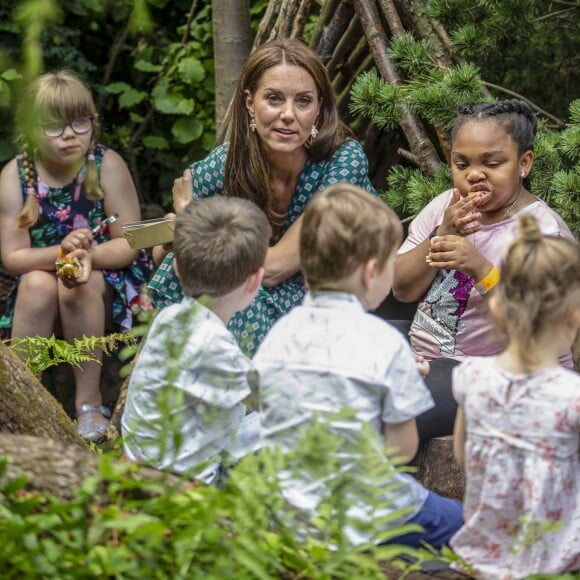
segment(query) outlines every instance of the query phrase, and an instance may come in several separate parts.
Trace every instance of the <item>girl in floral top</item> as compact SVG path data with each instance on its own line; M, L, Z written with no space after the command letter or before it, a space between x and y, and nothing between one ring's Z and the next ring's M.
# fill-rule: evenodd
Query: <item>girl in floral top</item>
M577 373L558 365L558 355L572 345L580 327L580 245L576 241L559 237L543 237L535 217L525 213L520 219L520 238L511 245L502 263L500 283L489 301L491 314L508 338L508 345L498 357L471 357L454 369L453 391L459 406L454 432L455 456L467 476L464 508L465 524L450 541L454 551L474 568L479 578L500 579L523 578L533 574L580 571L580 378Z
M92 96L87 87L72 73L61 71L40 76L30 84L22 98L17 116L18 140L23 152L5 166L0 176L0 241L2 262L6 271L16 277L16 283L9 301L7 311L0 319L0 331L4 337L49 336L57 329L61 330L65 339L70 342L83 336L103 336L112 322L125 329L131 326L131 310L151 269L146 255L132 250L122 235L121 224L141 219L137 194L127 166L116 152L96 144L99 122ZM100 389L101 366L96 362L88 362L73 370L76 384L76 405L79 435L95 442L105 436L110 412L102 404ZM77 261L72 271L64 274L57 266L64 259ZM105 217L118 214L118 220L109 226L100 227Z

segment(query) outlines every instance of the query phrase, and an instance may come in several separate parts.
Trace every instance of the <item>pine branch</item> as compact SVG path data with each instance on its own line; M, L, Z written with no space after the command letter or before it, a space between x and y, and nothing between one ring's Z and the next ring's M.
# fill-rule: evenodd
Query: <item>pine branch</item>
M558 128L562 129L566 127L566 123L543 109L522 95L516 92L501 86L485 81L484 82L485 86L499 91L519 99L526 101L532 108L538 112L543 116L551 120L557 124Z

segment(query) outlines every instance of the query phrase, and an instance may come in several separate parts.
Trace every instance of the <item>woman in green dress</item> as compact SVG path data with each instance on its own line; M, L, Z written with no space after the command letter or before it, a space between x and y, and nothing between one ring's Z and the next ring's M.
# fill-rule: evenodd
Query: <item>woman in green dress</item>
M367 157L346 125L340 120L331 83L325 67L317 55L298 39L285 39L266 43L255 50L246 61L235 93L229 141L219 146L204 160L194 163L174 183L173 191L175 211L179 211L192 200L219 194L253 200L266 214L274 231L266 260L263 286L250 307L232 317L229 327L247 354L252 355L273 323L303 299L305 288L300 268L298 243L303 212L307 203L315 193L334 183L348 181L376 194L369 179ZM155 248L154 256L160 265L149 286L154 303L160 308L181 300L181 289L173 270L173 256L171 252L164 256L163 248Z

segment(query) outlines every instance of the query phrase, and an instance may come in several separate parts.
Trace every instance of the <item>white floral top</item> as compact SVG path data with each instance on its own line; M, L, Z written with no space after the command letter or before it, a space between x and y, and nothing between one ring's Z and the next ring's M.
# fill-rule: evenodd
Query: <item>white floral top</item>
M465 524L452 539L451 546L457 554L474 566L479 578L500 579L523 578L535 573L556 573L580 570L580 473L579 450L580 416L580 375L560 366L525 375L512 375L498 368L495 357L474 357L467 360L453 370L453 390L456 400L465 412L467 435L465 454L466 488L464 507Z

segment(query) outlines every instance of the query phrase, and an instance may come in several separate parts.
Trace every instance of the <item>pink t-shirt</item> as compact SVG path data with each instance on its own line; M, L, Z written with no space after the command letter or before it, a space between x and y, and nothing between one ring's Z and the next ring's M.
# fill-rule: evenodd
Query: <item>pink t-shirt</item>
M445 357L462 360L465 356L488 356L498 354L505 345L505 339L494 327L483 298L474 287L474 279L455 270L440 270L419 305L410 330L410 338L414 351L429 360ZM535 216L544 235L573 237L568 227L559 215L543 201L539 199L510 218L491 225L484 225L481 230L466 237L490 262L499 267L505 251L510 243L517 235L517 216L525 212ZM408 236L398 253L402 254L414 248L428 238L432 231L442 223L444 211L449 205L453 192L449 189L432 200L410 224ZM572 367L572 357L569 351L561 357L560 362L566 366Z

